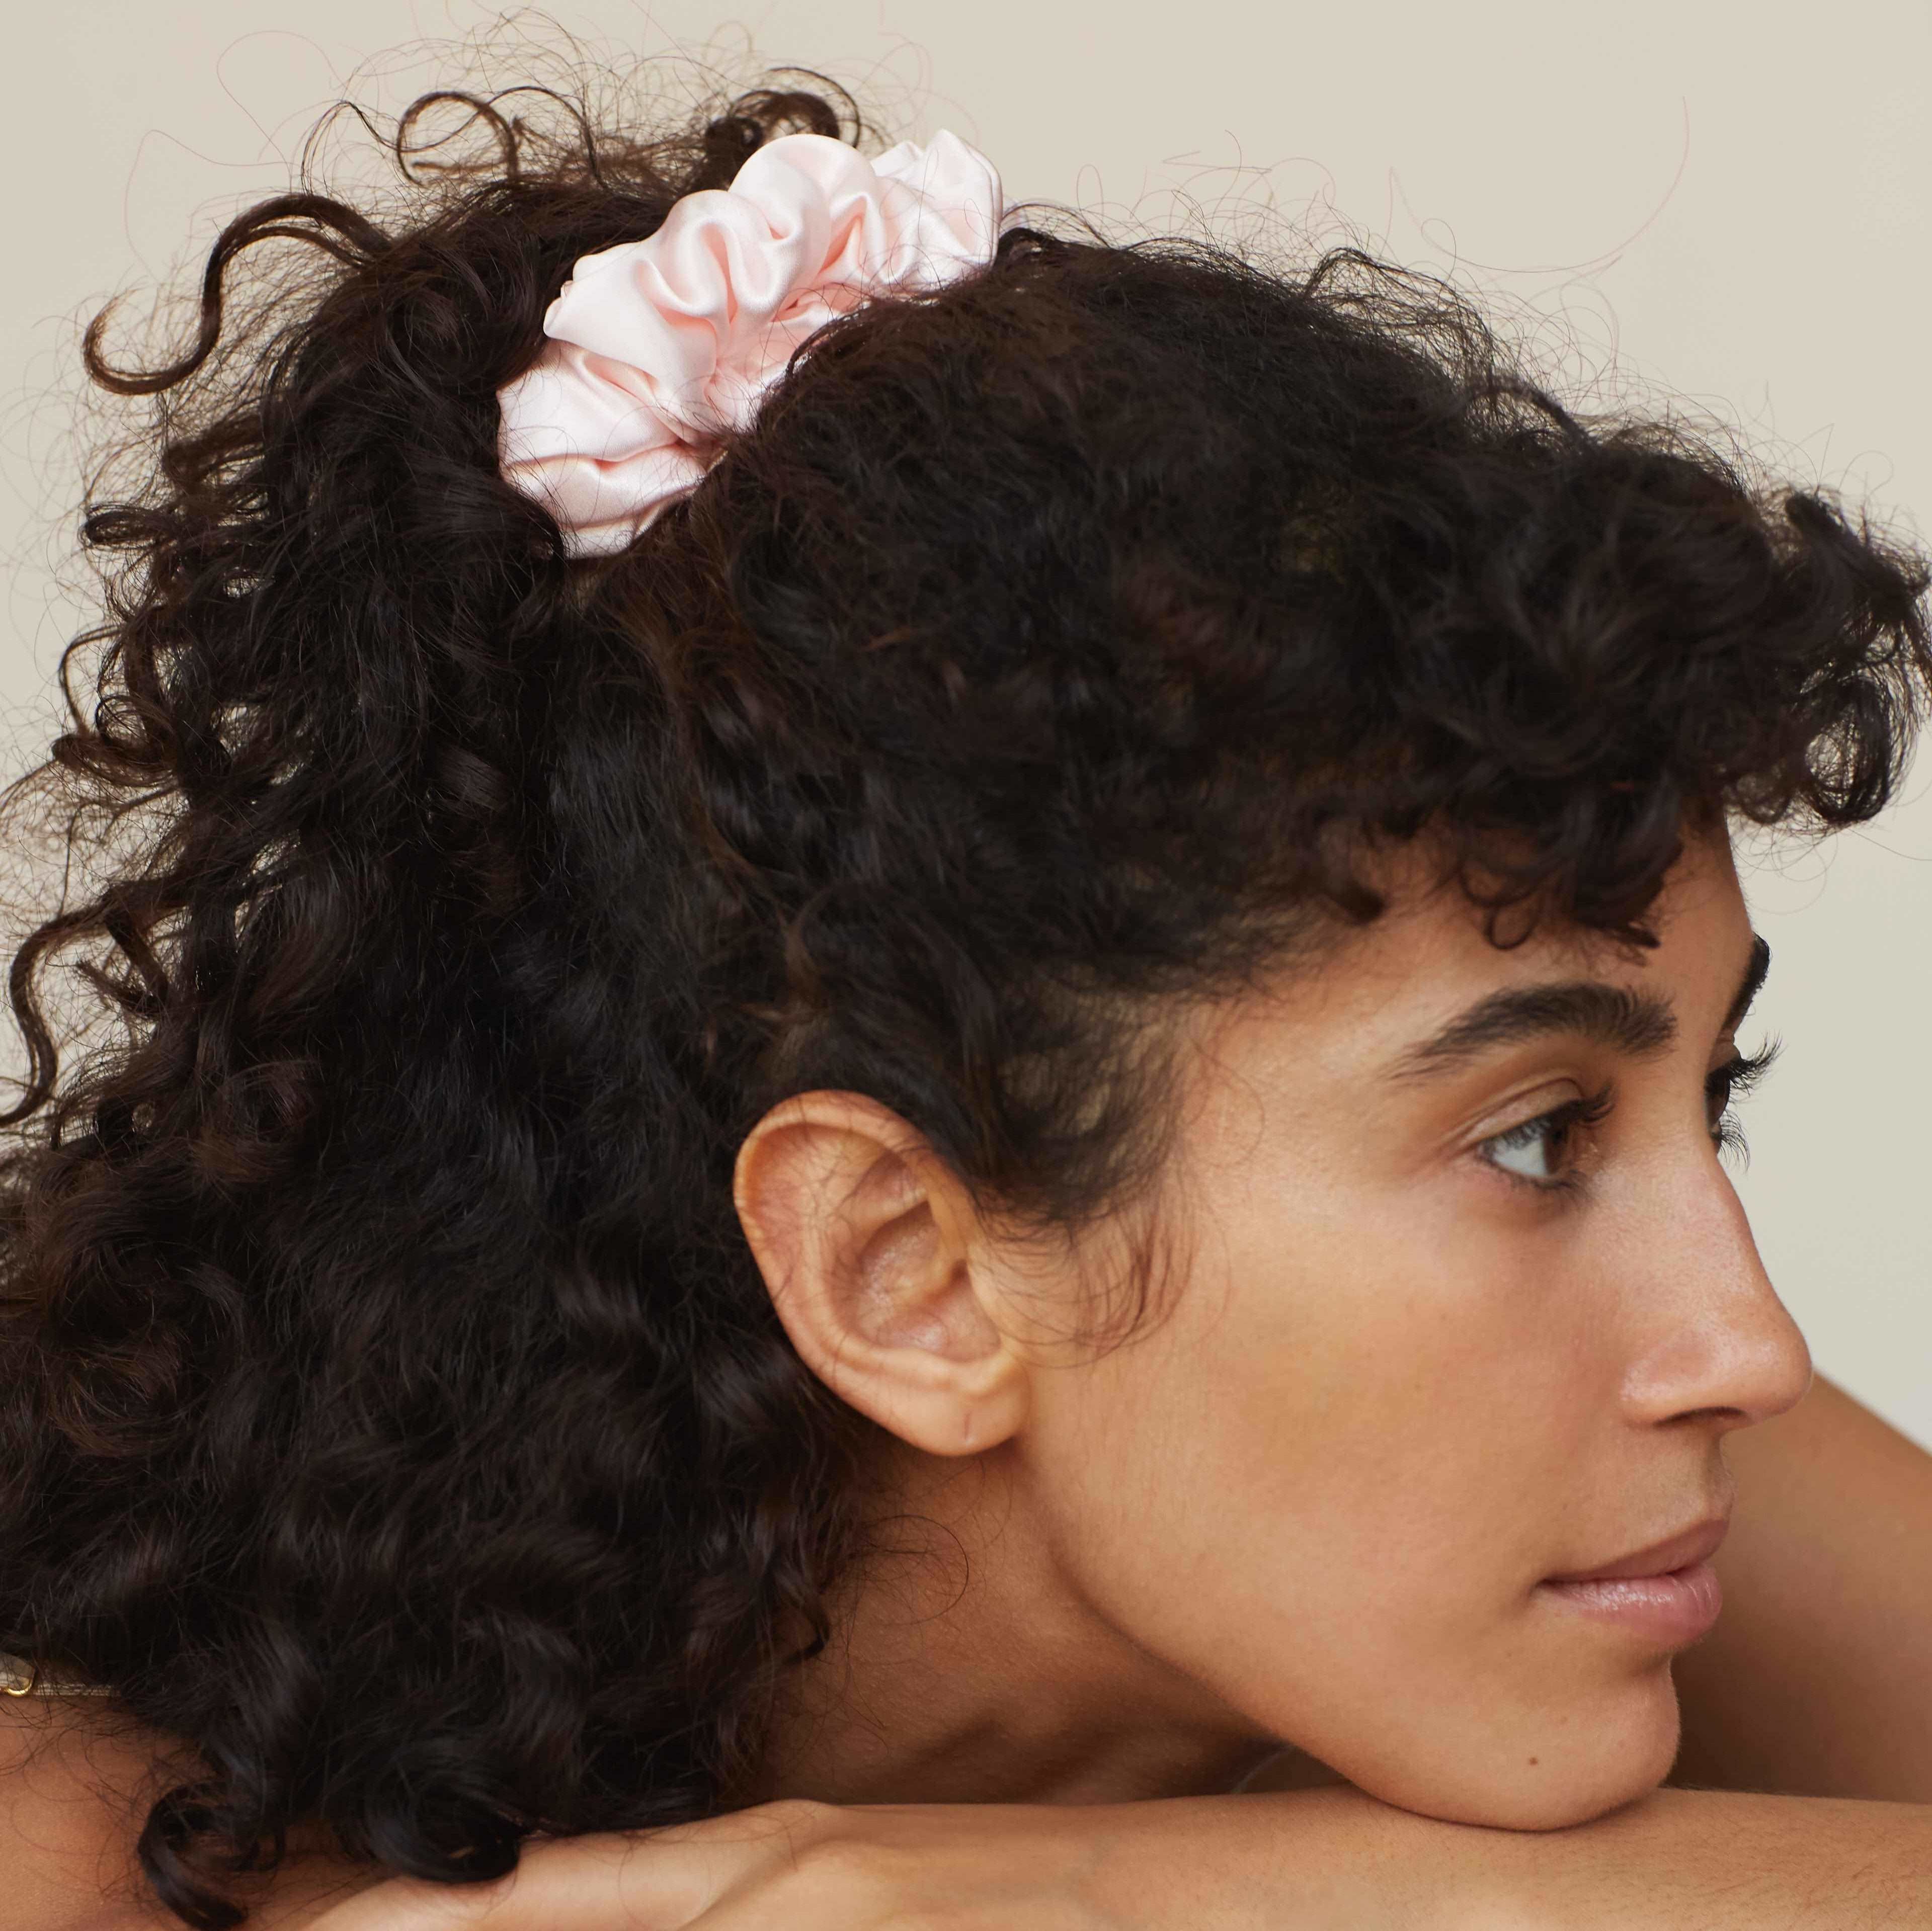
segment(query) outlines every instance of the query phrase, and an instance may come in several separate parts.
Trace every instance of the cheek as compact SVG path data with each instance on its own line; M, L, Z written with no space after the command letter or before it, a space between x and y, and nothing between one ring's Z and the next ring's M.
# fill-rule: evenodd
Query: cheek
M1069 1378L1058 1425L1058 1531L1067 1565L1098 1611L1138 1644L1199 1679L1270 1733L1299 1743L1380 1795L1476 1821L1516 1821L1509 1796L1484 1785L1482 1767L1544 1761L1544 1731L1583 1721L1613 1738L1611 1803L1647 1786L1668 1767L1660 1726L1675 1723L1653 1683L1630 1705L1628 1683L1592 1684L1573 1655L1552 1651L1530 1594L1570 1546L1616 1384L1611 1350L1576 1292L1490 1241L1363 1209L1322 1226L1225 1241L1222 1265L1197 1270L1155 1329Z
M1394 1627L1413 1618L1416 1636L1504 1615L1556 1561L1566 1521L1587 1489L1590 1452L1616 1389L1610 1350L1561 1285L1485 1246L1368 1209L1341 1216L1342 1226L1298 1225L1291 1242L1272 1229L1223 1245L1216 1266L1198 1266L1154 1330L1078 1373L1065 1470L1080 1506L1068 1529L1112 1568L1185 1551L1236 1592Z

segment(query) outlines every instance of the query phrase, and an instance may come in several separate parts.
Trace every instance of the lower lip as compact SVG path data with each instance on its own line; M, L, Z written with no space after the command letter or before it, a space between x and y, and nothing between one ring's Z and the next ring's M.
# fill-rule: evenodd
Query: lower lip
M1666 1650L1688 1645L1708 1633L1717 1621L1722 1606L1721 1587L1714 1569L1707 1560L1666 1573L1622 1579L1544 1582L1539 1588L1578 1612L1614 1625Z

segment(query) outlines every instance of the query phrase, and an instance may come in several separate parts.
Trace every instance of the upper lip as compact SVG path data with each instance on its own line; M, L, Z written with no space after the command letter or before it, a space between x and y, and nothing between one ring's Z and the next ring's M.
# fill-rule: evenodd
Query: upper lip
M1651 1544L1609 1564L1550 1576L1546 1580L1558 1582L1624 1579L1666 1573L1702 1562L1714 1554L1725 1537L1729 1525L1728 1515L1708 1517L1666 1539Z

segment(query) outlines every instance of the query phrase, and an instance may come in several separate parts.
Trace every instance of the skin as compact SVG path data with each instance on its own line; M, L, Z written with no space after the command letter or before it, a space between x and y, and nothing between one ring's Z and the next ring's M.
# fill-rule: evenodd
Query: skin
M788 1330L816 1372L902 1444L881 1480L880 1515L940 1523L948 1539L869 1577L845 1618L850 1640L808 1675L775 1762L771 1793L850 1801L1037 1797L1089 1801L1224 1789L1285 1740L1382 1800L1454 1822L1542 1829L1590 1819L1655 1786L1679 1741L1669 1647L1579 1613L1545 1579L1600 1568L1730 1511L1724 1438L1792 1408L1810 1379L1805 1347L1767 1280L1712 1135L1754 965L1754 938L1725 846L1701 841L1677 868L1656 911L1660 944L1646 952L1565 928L1499 950L1460 894L1414 889L1316 967L1189 1023L1177 1145L1160 1198L1124 1225L1048 1249L987 1222L904 1123L857 1095L806 1095L772 1116L740 1159L740 1212ZM1161 1230L1169 1264L1157 1316L1109 1349L1068 1343L1067 1323L1150 1226ZM1468 1038L1474 1016L1534 992L1544 1019ZM1563 1126L1561 1111L1588 1104L1602 1117Z
M1918 1636L1932 1551L1932 1462L1834 1391L1797 1403L1809 1366L1763 1276L1709 1135L1706 1081L1726 1061L1751 940L1726 853L1700 846L1671 880L1657 950L1635 955L1557 931L1498 953L1455 900L1416 896L1315 971L1190 1022L1176 1156L1154 1222L1171 1236L1158 1316L1112 1350L1070 1342L1067 1308L1093 1309L1147 1218L1057 1250L989 1222L902 1121L853 1095L806 1095L764 1123L740 1162L740 1210L788 1329L817 1372L888 1431L873 1501L903 1555L875 1564L845 1606L845 1639L796 1687L760 1808L676 1834L537 1846L511 1884L457 1895L388 1883L326 1909L367 1875L302 1859L261 1897L263 1924L388 1931L479 1921L505 1930L942 1924L1030 1931L1114 1925L1753 1924L1802 1907L1808 1925L1926 1922L1932 1811L1653 1789L1678 1741L1669 1653L1551 1601L1541 1579L1605 1563L1726 1506L1730 1441L1744 1507L1718 1565L1742 1606L1690 1658L1692 1744L1708 1777L1755 1774L1761 1786L1922 1801L1932 1789L1932 1661ZM152 1744L104 1742L49 1711L29 1765L21 1715L0 1825L27 1852L0 1924L91 1931L161 1921L112 1892ZM1675 1031L1639 1051L1574 1030L1502 1042L1425 1078L1389 1075L1450 1018L1497 992L1583 979L1668 1003ZM1285 1738L1334 1766L1356 1787L1214 1798ZM1589 1129L1498 1146L1496 1135L1610 1083L1615 1102ZM1532 1185L1577 1166L1578 1191Z
M1742 1498L1732 1534L1717 1559L1728 1606L1712 1636L1678 1660L1674 1670L1685 1714L1685 1736L1672 1780L1689 1785L1817 1798L1881 1798L1932 1806L1932 1457L1822 1378L1794 1412L1734 1442L1730 1453Z

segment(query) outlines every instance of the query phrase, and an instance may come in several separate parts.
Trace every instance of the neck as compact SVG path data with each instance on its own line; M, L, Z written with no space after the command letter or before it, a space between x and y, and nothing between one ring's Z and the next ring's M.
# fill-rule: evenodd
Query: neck
M809 1797L837 1803L979 1802L1100 1803L1227 1791L1279 1747L1200 1684L1161 1663L1108 1622L1074 1585L1031 1509L1014 1452L1004 1448L957 1462L905 1455L890 1458L873 1491L869 1553L833 1608L835 1635L823 1654L799 1668L788 1685L758 1798Z

